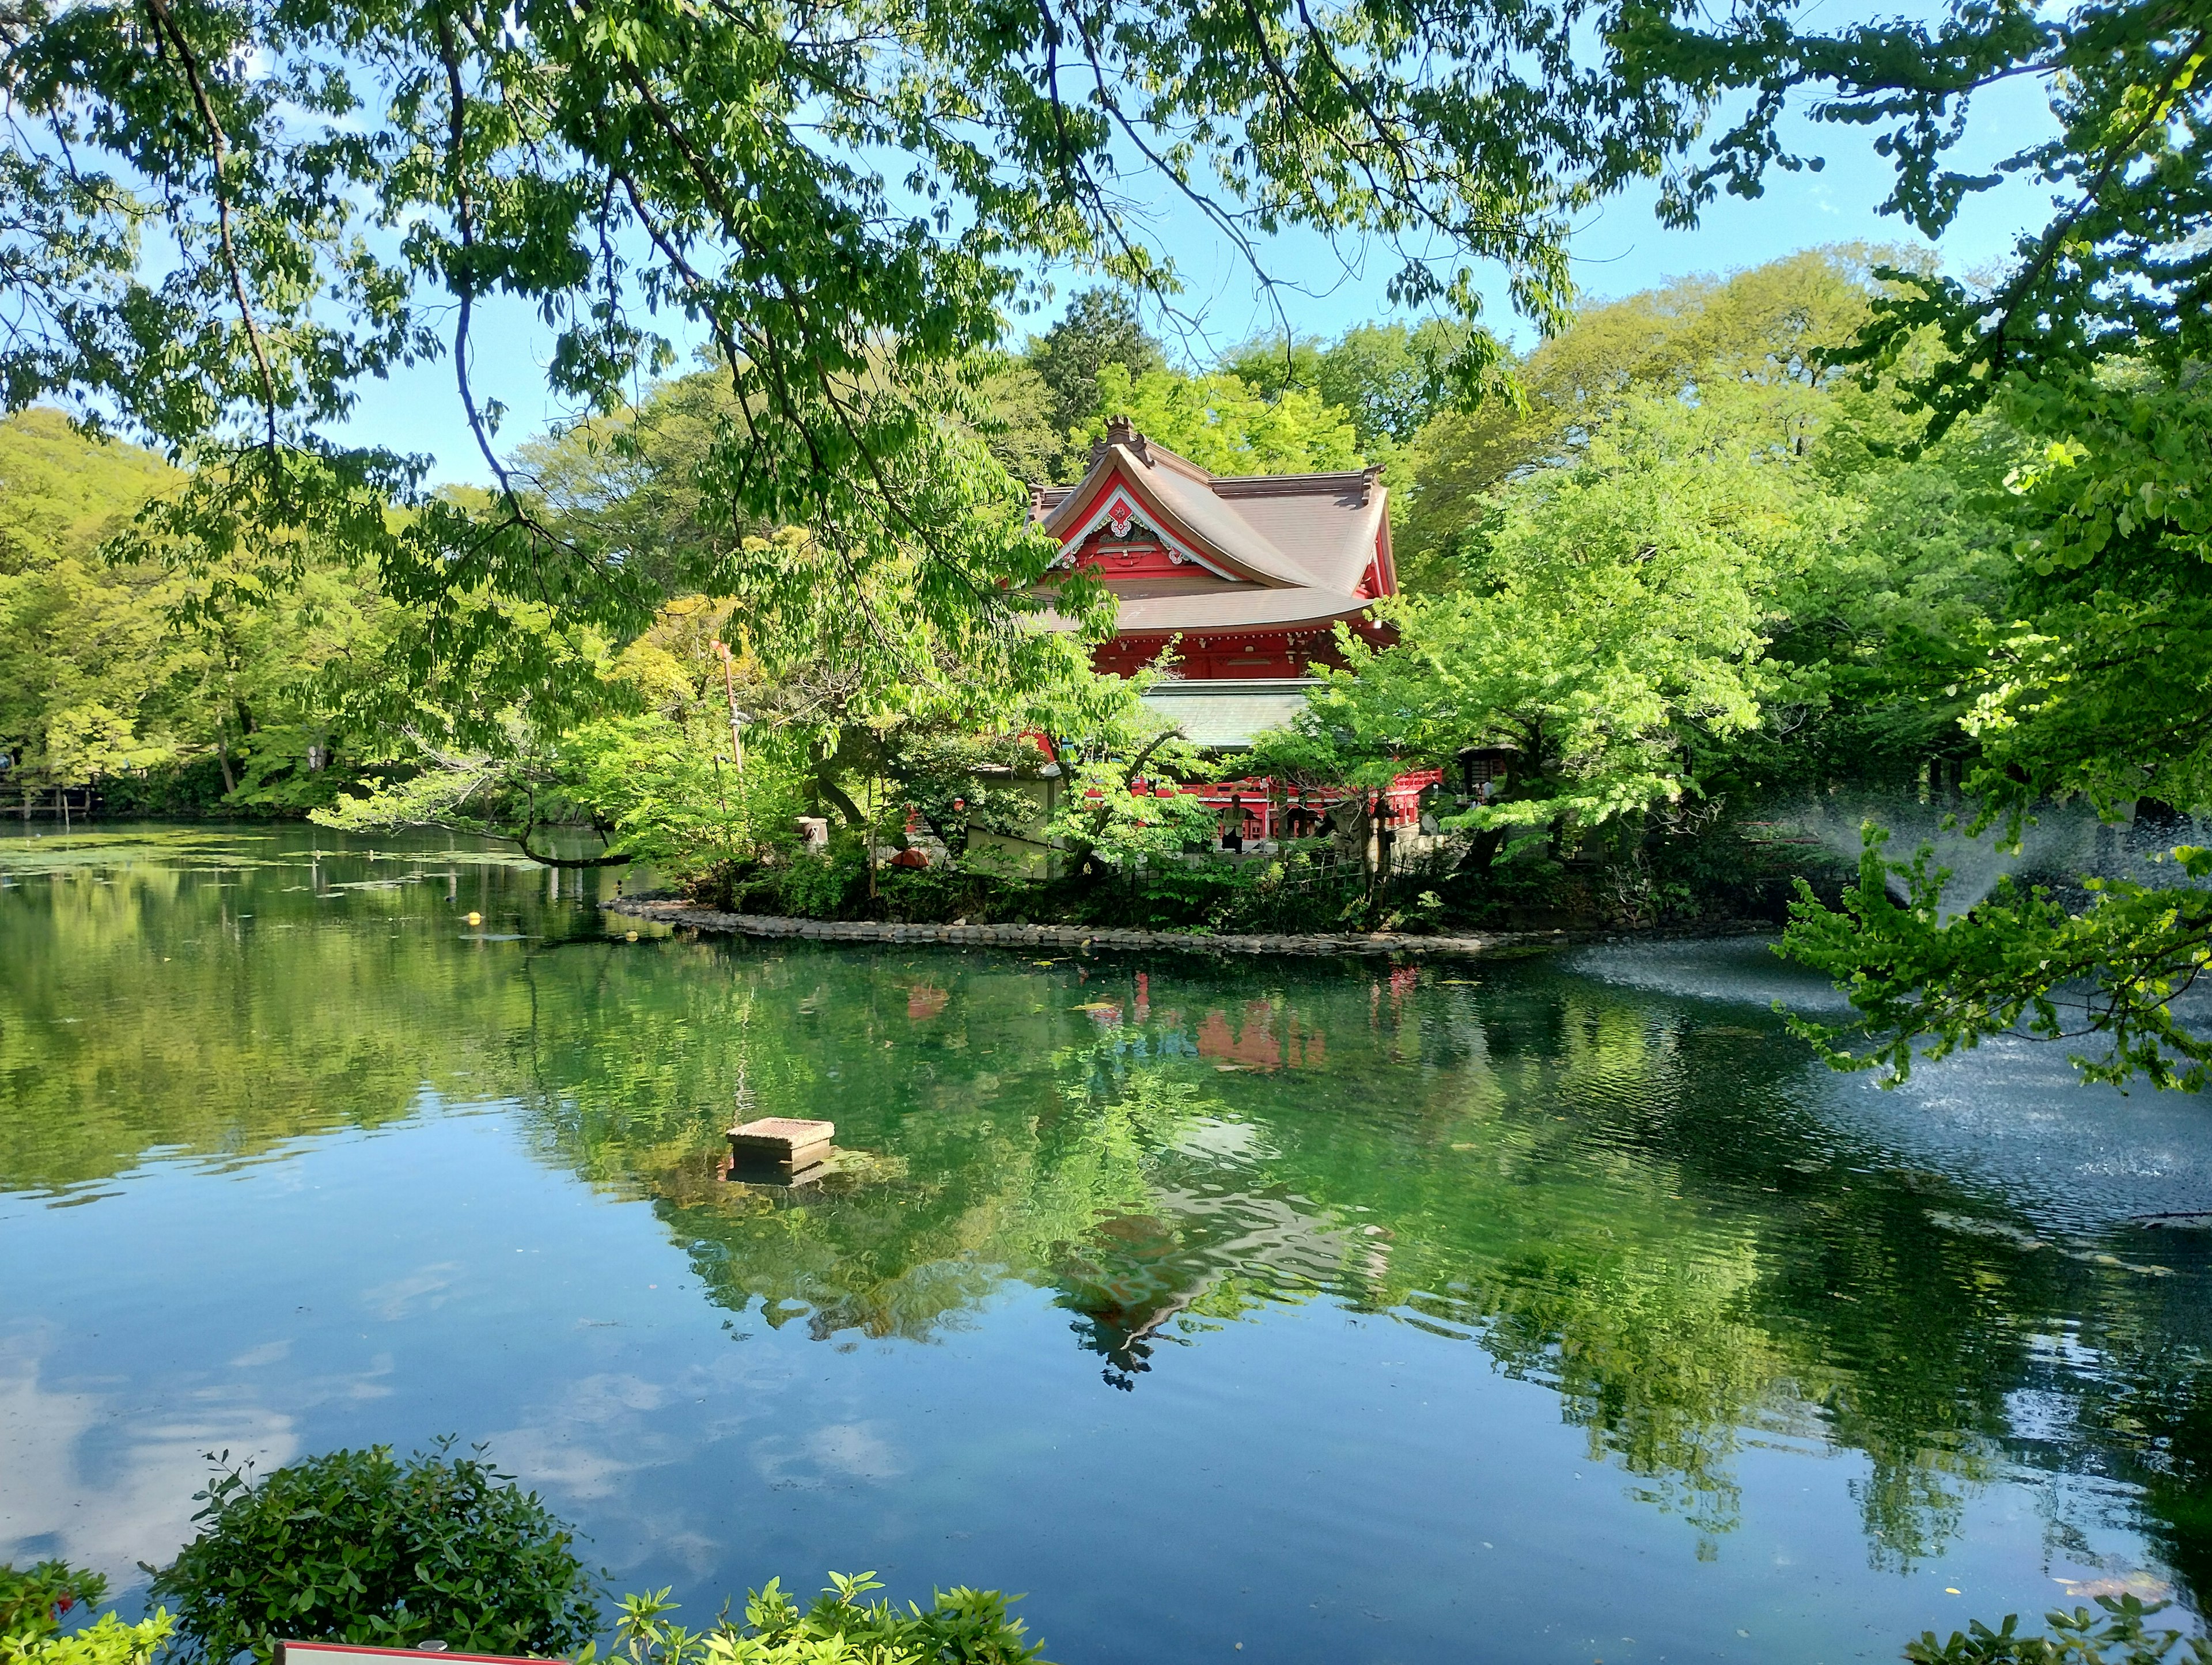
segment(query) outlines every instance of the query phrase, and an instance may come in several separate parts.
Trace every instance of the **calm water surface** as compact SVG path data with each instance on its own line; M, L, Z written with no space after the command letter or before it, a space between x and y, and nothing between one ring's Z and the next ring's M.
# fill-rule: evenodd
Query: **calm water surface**
M1893 1659L1908 1635L2124 1586L2195 1602L2212 1572L2212 1239L2130 1217L2212 1205L2212 1105L2074 1088L2062 1059L2027 1046L1990 1046L1892 1095L1819 1071L1766 1008L1772 998L1821 999L1752 944L1649 945L1518 963L1411 967L729 944L610 932L588 887L442 840L374 847L306 829L121 832L0 844L0 1559L61 1553L132 1583L182 1541L210 1449L282 1461L345 1443L480 1440L580 1527L619 1587L672 1586L696 1619L774 1573L807 1589L825 1569L877 1569L899 1596L960 1581L1029 1592L1022 1611L1063 1662ZM719 1136L738 1105L836 1121L842 1171L798 1193L725 1182Z

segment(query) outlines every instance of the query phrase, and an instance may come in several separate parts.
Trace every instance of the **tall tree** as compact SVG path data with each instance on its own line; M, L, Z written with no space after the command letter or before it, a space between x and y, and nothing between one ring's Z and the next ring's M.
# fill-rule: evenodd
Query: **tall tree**
M1926 259L1911 250L1845 246L1806 251L1722 279L1694 276L1583 310L1565 331L1537 346L1517 368L1522 403L1493 399L1470 409L1443 409L1412 439L1395 472L1403 499L1397 549L1409 588L1451 584L1456 538L1480 518L1487 493L1514 473L1540 460L1569 453L1621 404L1650 392L1687 396L1717 381L1823 386L1842 379L1843 361L1882 291L1875 269L1917 269Z
M1953 5L1930 17L1800 33L1790 4L1764 0L1711 34L1668 21L1642 36L1659 61L1705 63L1722 80L1756 80L1759 95L1704 165L1674 181L1669 210L1686 216L1720 187L1754 196L1767 167L1803 164L1782 140L1782 117L1800 89L1818 88L1817 119L1876 127L1897 180L1887 205L1925 236L1941 234L1971 196L2022 174L2051 191L2050 216L2021 231L2008 261L1984 281L1896 270L1848 357L1898 379L1942 431L1991 405L2044 456L2018 477L2016 624L1992 635L1967 678L1985 765L1967 782L1979 805L1971 829L2010 842L2041 804L2079 795L2106 816L2123 816L2140 793L2179 810L2209 804L2203 713L2212 708L2212 548L2197 488L2205 458L2201 368L2212 345L2212 23L2199 9L2144 3L2050 9ZM1803 898L1787 946L1849 988L1856 1022L1808 1028L1838 1062L1905 1074L1919 1048L1938 1055L2013 1027L2082 1044L2075 1061L2087 1076L2197 1089L2212 1080L2212 1036L2175 1005L2212 963L2206 861L2192 845L2174 845L2167 881L2092 878L2075 898L2002 886L1956 913L1929 852L1893 860L1875 829L1840 913ZM1987 87L2025 76L2046 87L2052 120L1991 167L1963 173L1952 165L1974 98Z
M1355 325L1333 344L1309 339L1265 339L1247 343L1225 356L1223 367L1270 399L1289 388L1307 388L1350 419L1361 445L1371 451L1408 441L1425 423L1458 398L1449 372L1467 338L1464 326L1433 317L1410 326L1402 322Z
M1025 358L1050 397L1046 417L1057 433L1066 435L1101 410L1101 372L1109 364L1121 366L1133 379L1165 367L1164 349L1142 323L1134 297L1127 290L1094 287L1074 296L1063 317L1033 343Z
M1160 368L1135 377L1117 362L1103 368L1098 405L1075 433L1085 445L1103 436L1109 416L1127 415L1142 434L1218 475L1247 475L1295 473L1358 467L1362 460L1354 429L1343 413L1326 404L1314 392L1291 387L1273 399L1264 398L1233 374L1219 372L1192 376Z

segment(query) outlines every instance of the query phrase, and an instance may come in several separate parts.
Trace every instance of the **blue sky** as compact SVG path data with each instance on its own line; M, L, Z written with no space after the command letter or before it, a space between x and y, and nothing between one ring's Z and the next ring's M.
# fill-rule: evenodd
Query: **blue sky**
M1668 230L1652 215L1653 189L1626 193L1583 217L1573 239L1576 280L1587 297L1601 300L1632 293L1681 275L1739 270L1808 246L1843 241L1915 241L1898 221L1877 214L1892 177L1866 130L1796 126L1800 150L1826 158L1822 173L1773 173L1765 197L1751 202L1723 197L1691 231ZM1164 191L1155 224L1186 278L1182 307L1202 319L1198 330L1168 332L1181 355L1196 360L1278 322L1242 257L1190 207ZM1384 291L1395 264L1388 250L1332 245L1312 234L1291 234L1263 246L1262 259L1279 282L1274 295L1297 333L1332 337L1352 324L1390 315ZM434 456L436 481L488 483L490 473L460 416L450 363L441 360L365 388L349 437ZM479 396L501 399L508 411L499 441L503 451L567 415L548 398L542 372L550 337L527 307L493 304L477 308L474 378ZM2002 264L2019 232L2048 218L2048 190L2014 180L1970 202L1937 248L1946 271L1962 276ZM1984 95L1954 165L1982 168L2052 125L2039 85L2022 80ZM1491 325L1524 346L1533 339L1498 286L1491 291ZM1082 273L1052 274L1060 300L1089 282ZM1026 321L1033 331L1050 323L1050 313Z

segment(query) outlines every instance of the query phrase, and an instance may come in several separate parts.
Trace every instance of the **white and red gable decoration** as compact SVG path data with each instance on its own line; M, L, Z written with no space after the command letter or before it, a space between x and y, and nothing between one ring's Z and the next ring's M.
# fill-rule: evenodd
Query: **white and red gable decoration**
M1173 641L1179 678L1192 682L1279 683L1305 679L1312 662L1334 662L1334 629L1341 621L1378 643L1389 638L1370 616L1373 602L1396 591L1381 469L1299 476L1218 477L1139 434L1126 418L1115 418L1094 449L1085 477L1073 487L1032 489L1032 513L1063 544L1062 566L1091 571L1118 597L1118 634L1095 654L1099 669L1127 673L1152 661Z

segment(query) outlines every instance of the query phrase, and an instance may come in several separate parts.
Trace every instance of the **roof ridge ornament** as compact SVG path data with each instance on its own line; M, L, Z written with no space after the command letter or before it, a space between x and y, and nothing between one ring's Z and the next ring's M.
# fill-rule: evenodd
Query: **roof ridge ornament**
M1360 504L1363 507L1370 501L1376 487L1384 474L1386 465L1383 462L1368 464L1362 471Z
M1133 417L1126 414L1109 416L1108 420L1104 444L1108 447L1116 446L1130 450L1149 468L1152 463L1146 437L1135 428Z

